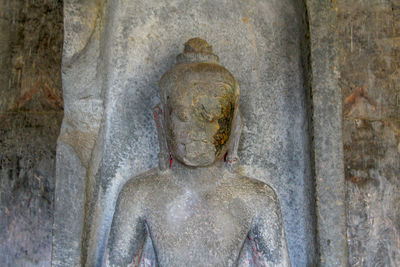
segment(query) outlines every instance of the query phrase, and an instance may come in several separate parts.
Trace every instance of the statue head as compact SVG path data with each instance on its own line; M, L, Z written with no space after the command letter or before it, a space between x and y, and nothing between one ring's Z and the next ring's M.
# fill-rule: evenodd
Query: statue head
M227 151L236 117L238 108L239 94L239 85L233 75L219 63L218 57L212 53L212 48L207 42L199 38L194 38L186 41L184 52L177 57L177 65L166 72L160 80L160 96L163 113L164 127L167 146L169 151L175 159L186 165L198 167L211 165L222 158Z

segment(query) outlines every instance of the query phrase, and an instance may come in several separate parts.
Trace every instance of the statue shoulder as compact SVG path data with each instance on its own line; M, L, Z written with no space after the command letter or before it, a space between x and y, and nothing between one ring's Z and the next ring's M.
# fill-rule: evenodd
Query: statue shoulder
M158 169L152 169L129 179L127 181L123 186L118 197L123 199L138 200L138 198L145 198L147 194L153 190L154 185L158 184L158 180L160 180L161 176Z
M245 191L246 194L250 195L252 200L254 204L258 203L262 206L274 206L279 205L279 200L277 195L274 189L268 184L262 181L252 178L245 176L238 175L236 178L237 187Z

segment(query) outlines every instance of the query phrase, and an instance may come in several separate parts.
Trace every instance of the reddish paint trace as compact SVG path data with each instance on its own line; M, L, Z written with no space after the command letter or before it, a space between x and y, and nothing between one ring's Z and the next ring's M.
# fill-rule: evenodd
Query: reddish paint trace
M31 89L20 97L15 103L13 106L13 109L17 109L22 107L25 103L32 99L34 95L40 92L41 92L44 97L44 101L48 104L52 106L53 108L62 107L62 99L54 93L52 91L49 85L45 82L43 82L41 76L40 76L39 80L36 82L32 89Z
M361 87L357 87L353 92L353 93L346 97L345 101L344 102L344 115L347 116L351 115L351 114L353 110L357 105L361 99L364 99L371 105L375 108L377 107L377 103L370 97L368 95L367 90L365 86Z
M172 168L173 160L173 158L171 154L170 153L169 164L170 170Z
M156 110L153 112L153 116L156 123L156 128L159 128L158 114L158 110Z
M263 259L261 251L258 250L256 246L256 241L255 243L254 239L249 236L248 237L250 244L252 253L253 261L255 266L261 266L265 267L267 266Z

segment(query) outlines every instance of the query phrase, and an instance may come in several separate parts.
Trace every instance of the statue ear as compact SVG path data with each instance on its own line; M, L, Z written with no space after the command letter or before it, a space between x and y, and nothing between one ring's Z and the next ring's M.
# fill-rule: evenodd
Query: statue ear
M238 108L237 111L235 115L236 116L233 127L231 137L232 138L229 145L228 149L228 153L226 161L226 166L230 172L236 172L238 167L240 163L240 159L238 155L238 148L242 130L244 125L244 121L240 112Z
M161 104L157 104L153 111L154 120L155 120L158 137L160 151L158 155L159 163L159 168L162 172L168 168L168 163L170 158L170 154L168 148L166 140L164 117L163 111L161 107Z

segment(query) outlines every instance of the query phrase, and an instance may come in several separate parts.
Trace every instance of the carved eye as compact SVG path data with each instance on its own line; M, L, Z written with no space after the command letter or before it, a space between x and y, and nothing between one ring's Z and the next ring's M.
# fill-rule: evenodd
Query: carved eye
M189 114L187 110L182 108L178 108L180 109L176 109L175 112L179 120L184 121L184 122L189 120Z
M229 84L225 83L218 83L218 87L220 87L216 90L224 92L225 90L225 92L230 94L235 92L234 91L233 89Z
M201 105L201 109L200 113L202 117L206 120L210 122L214 121L217 117L215 113L214 115L212 112L207 111L207 109L203 106L205 105Z

